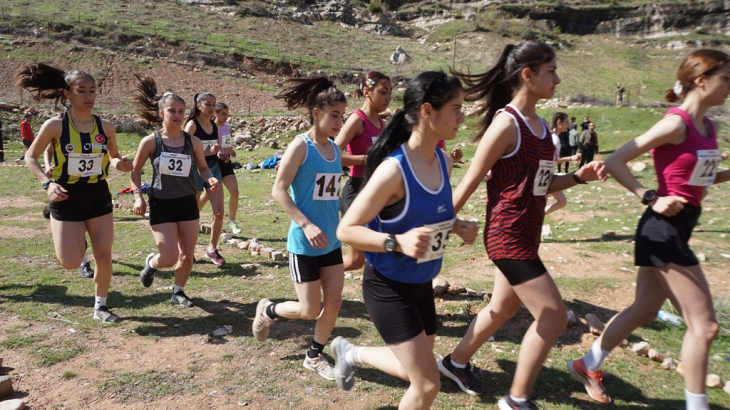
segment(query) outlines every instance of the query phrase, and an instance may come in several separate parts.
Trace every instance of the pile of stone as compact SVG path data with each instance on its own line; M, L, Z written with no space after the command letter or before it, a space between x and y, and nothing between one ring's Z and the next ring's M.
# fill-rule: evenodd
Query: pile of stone
M286 260L284 253L259 243L257 239L241 240L233 237L227 233L222 233L220 239L224 242L232 246L235 246L253 255L258 255L270 260L277 261L282 261Z
M11 377L7 375L0 375L0 399L10 396L14 393L14 390ZM24 401L21 399L11 399L0 402L0 410L24 410L26 407ZM0 358L0 369L2 369L2 363L4 359Z

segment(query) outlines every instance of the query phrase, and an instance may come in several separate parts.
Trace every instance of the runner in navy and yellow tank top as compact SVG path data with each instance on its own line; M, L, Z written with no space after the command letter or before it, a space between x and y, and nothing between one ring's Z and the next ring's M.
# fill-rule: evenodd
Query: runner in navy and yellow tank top
M25 156L29 169L47 191L50 202L51 226L57 258L66 269L78 269L86 253L85 236L88 232L96 264L94 276L95 287L94 318L105 323L115 322L121 320L107 308L107 297L112 275L111 251L114 235L111 197L106 181L110 166L122 172L132 171L132 163L129 159L120 157L116 142L116 134L113 124L98 117L92 113L96 98L96 84L92 76L84 71L74 70L67 73L55 67L40 63L24 67L16 76L18 87L31 93L37 101L51 99L66 106L66 112L45 122ZM49 145L53 145L53 168L50 176L46 175L38 160Z

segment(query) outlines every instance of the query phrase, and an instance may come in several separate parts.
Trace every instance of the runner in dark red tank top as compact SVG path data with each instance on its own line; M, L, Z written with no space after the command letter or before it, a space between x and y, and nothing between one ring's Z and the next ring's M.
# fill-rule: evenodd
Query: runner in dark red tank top
M555 149L547 123L535 114L537 100L551 98L559 81L554 51L546 43L526 42L517 46L507 45L503 50L496 65L486 73L474 75L459 74L467 86L467 100L474 101L485 99L480 143L466 175L454 192L454 209L458 212L491 169L492 177L488 184L488 213L485 239L489 256L500 270L495 273L493 296L488 306L478 314L454 352L438 363L441 372L469 394L481 394L484 389L468 368L470 358L502 324L516 313L522 301L536 320L528 329L522 342L519 359L510 392L499 401L499 409L537 409L532 396L534 383L550 349L567 323L566 309L558 290L538 256L538 250L547 194L565 189L590 180L606 179L602 163L592 162L573 174L553 176L555 168Z

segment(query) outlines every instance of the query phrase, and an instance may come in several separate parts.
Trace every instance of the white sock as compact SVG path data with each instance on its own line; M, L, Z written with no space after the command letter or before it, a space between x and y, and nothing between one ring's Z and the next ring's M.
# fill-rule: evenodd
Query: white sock
M178 286L179 285L174 285L173 288L173 294L175 294L179 292L180 291L184 291L184 287Z
M229 225L234 222L233 220L229 219L227 222Z
M88 261L87 254L85 253L84 255L80 266L82 266L89 262Z
M465 369L467 365L465 364L461 364L456 362L452 359L450 359L452 365L456 368L461 369Z
M153 266L153 262L154 258L156 255L153 256L153 257L149 259L148 264L149 267L153 269L157 269L157 268Z
M691 393L685 389L686 405L686 410L708 410L710 409L707 396L706 394L697 394Z
M95 296L95 300L94 309L97 310L101 307L104 306L106 306L107 297L105 297Z
M587 370L592 372L600 368L602 363L611 352L601 349L600 344L597 340L592 346L590 350L587 352L583 358L584 364Z
M510 394L509 396L511 400L515 402L516 403L523 403L527 401L527 399L525 398L516 398Z
M360 346L356 346L350 345L350 348L346 351L345 356L345 360L348 365L353 366L359 365L363 365L362 358L362 353L365 347Z

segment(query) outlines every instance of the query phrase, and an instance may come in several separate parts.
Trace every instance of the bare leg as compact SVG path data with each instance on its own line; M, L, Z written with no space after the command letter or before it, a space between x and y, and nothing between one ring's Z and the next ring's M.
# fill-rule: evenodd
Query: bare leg
M545 211L545 215L549 214L558 210L566 206L567 204L567 199L565 195L562 191L559 191L548 194L551 196L557 201L546 207Z
M224 199L222 190L212 191L206 189L205 191L210 199L214 220L213 219L212 230L208 250L213 250L217 248L220 235L222 230L224 213Z
M406 370L398 359L389 344L389 346L383 347L364 347L361 354L361 357L363 364L373 367L388 374L406 381L410 381L408 374ZM431 351L433 351L433 347L435 342L435 334L433 335L426 336L429 342Z
M61 221L55 220L51 215L51 226L55 250L57 258L64 269L77 269L80 265L86 251L85 246L86 222L81 222Z
M107 297L113 270L111 253L114 238L113 225L113 213L105 215L85 221L86 229L88 232L95 260L95 274L94 276L96 296L103 297ZM78 249L81 252L85 251L83 246ZM80 239L83 243L83 232ZM76 265L80 264L80 257Z
M238 205L239 191L238 182L235 175L229 175L223 178L223 183L226 188L229 192L229 219L235 222Z
M348 245L348 253L343 255L344 271L352 271L361 269L364 266L365 258L364 252L358 249Z
M177 261L179 256L178 241L179 232L178 231L178 224L173 222L174 223L163 223L150 226L158 248L159 253L151 259L151 266L157 268L167 268L173 266Z
M184 287L191 273L193 265L193 255L198 236L198 219L191 221L183 221L177 223L178 231L179 260L177 262L174 273L175 281L176 286Z

